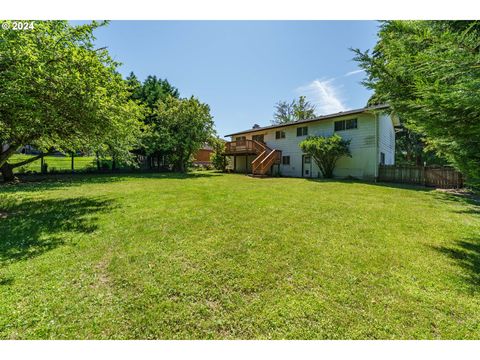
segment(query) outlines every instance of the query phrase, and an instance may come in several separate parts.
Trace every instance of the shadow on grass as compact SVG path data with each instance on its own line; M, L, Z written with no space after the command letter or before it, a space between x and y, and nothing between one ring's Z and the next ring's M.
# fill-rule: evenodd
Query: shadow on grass
M480 238L467 238L469 239L460 240L450 247L434 247L434 249L454 260L465 270L463 277L466 282L474 292L480 291Z
M32 192L48 190L53 190L73 186L79 186L85 184L93 184L112 183L119 182L123 180L131 178L158 179L195 179L225 175L218 172L193 172L184 174L180 173L166 173L119 173L97 174L53 174L33 176L24 177L21 182L12 184L4 184L0 182L0 194L5 193L14 193L19 191L26 192Z
M474 193L466 191L462 192L453 190L454 191L437 191L435 195L439 200L453 202L457 203L460 205L464 205L465 209L456 211L457 213L466 214L476 215L480 215L480 196Z
M97 229L95 214L112 208L112 202L108 200L85 198L71 198L69 199L50 199L30 200L19 202L13 200L0 202L0 212L2 216L0 220L0 264L3 264L36 257L65 243L65 232L83 233L88 234Z

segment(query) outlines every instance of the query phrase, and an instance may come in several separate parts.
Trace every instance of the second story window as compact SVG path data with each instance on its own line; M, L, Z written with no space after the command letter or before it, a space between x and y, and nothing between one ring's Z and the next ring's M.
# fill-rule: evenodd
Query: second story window
M237 136L235 139L235 141L239 141L246 140L246 136Z
M285 137L285 131L276 131L275 136L276 139L284 139Z
M307 136L308 134L308 128L306 125L305 127L301 127L297 128L297 137L302 136Z
M358 123L357 119L348 119L350 120L345 120L335 121L334 124L334 130L336 131L340 131L352 129L357 129L358 125Z

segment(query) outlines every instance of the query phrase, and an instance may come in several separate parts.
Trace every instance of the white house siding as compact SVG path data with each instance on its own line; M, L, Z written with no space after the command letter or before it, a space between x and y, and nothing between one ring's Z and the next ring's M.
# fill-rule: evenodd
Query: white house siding
M380 114L378 120L378 130L379 137L378 158L380 162L382 151L385 155L385 165L393 165L395 162L395 133L394 129L393 124L390 117L386 114Z
M282 151L282 156L290 156L290 165L280 165L280 174L283 176L302 177L302 157L303 153L299 147L299 143L308 136L297 137L297 127L308 126L308 135L314 135L331 136L334 132L334 122L340 120L357 119L357 129L346 130L337 132L338 135L351 140L350 147L352 158L345 157L339 160L334 172L334 177L343 177L352 176L365 179L373 179L376 174L376 169L379 158L376 152L377 135L375 114L365 113L329 119L319 120L320 121L281 128L269 129L245 134L241 134L248 139L252 139L252 135L257 135L264 134L264 139L266 143L270 148ZM235 171L240 172L245 172L245 156L237 156L237 167ZM318 167L312 159L311 172L310 177L321 177L321 173ZM275 132L281 130L285 131L285 139L275 139ZM389 116L384 116L382 128L388 128L387 123L391 122ZM274 174L277 170L277 166L273 166ZM234 141L236 136L232 136L232 141ZM395 139L393 134L393 138L389 138L390 141Z

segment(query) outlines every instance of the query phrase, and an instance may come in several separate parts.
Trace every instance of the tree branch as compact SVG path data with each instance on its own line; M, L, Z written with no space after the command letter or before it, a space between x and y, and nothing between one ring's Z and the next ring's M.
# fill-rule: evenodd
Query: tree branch
M14 168L25 165L32 162L37 160L44 156L47 156L54 153L56 151L52 151L52 152L43 153L41 154L28 159L17 163L11 164L9 165L13 168Z
M20 146L15 144L9 144L9 146L6 151L2 152L0 152L0 168L5 164L10 157ZM2 145L0 145L0 146L4 146Z

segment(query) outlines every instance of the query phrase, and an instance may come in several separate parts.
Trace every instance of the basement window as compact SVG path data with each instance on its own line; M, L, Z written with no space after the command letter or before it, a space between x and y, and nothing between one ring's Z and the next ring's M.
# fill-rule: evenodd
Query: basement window
M285 137L285 131L276 131L275 136L276 139L284 139Z
M290 156L282 156L282 165L290 165Z

